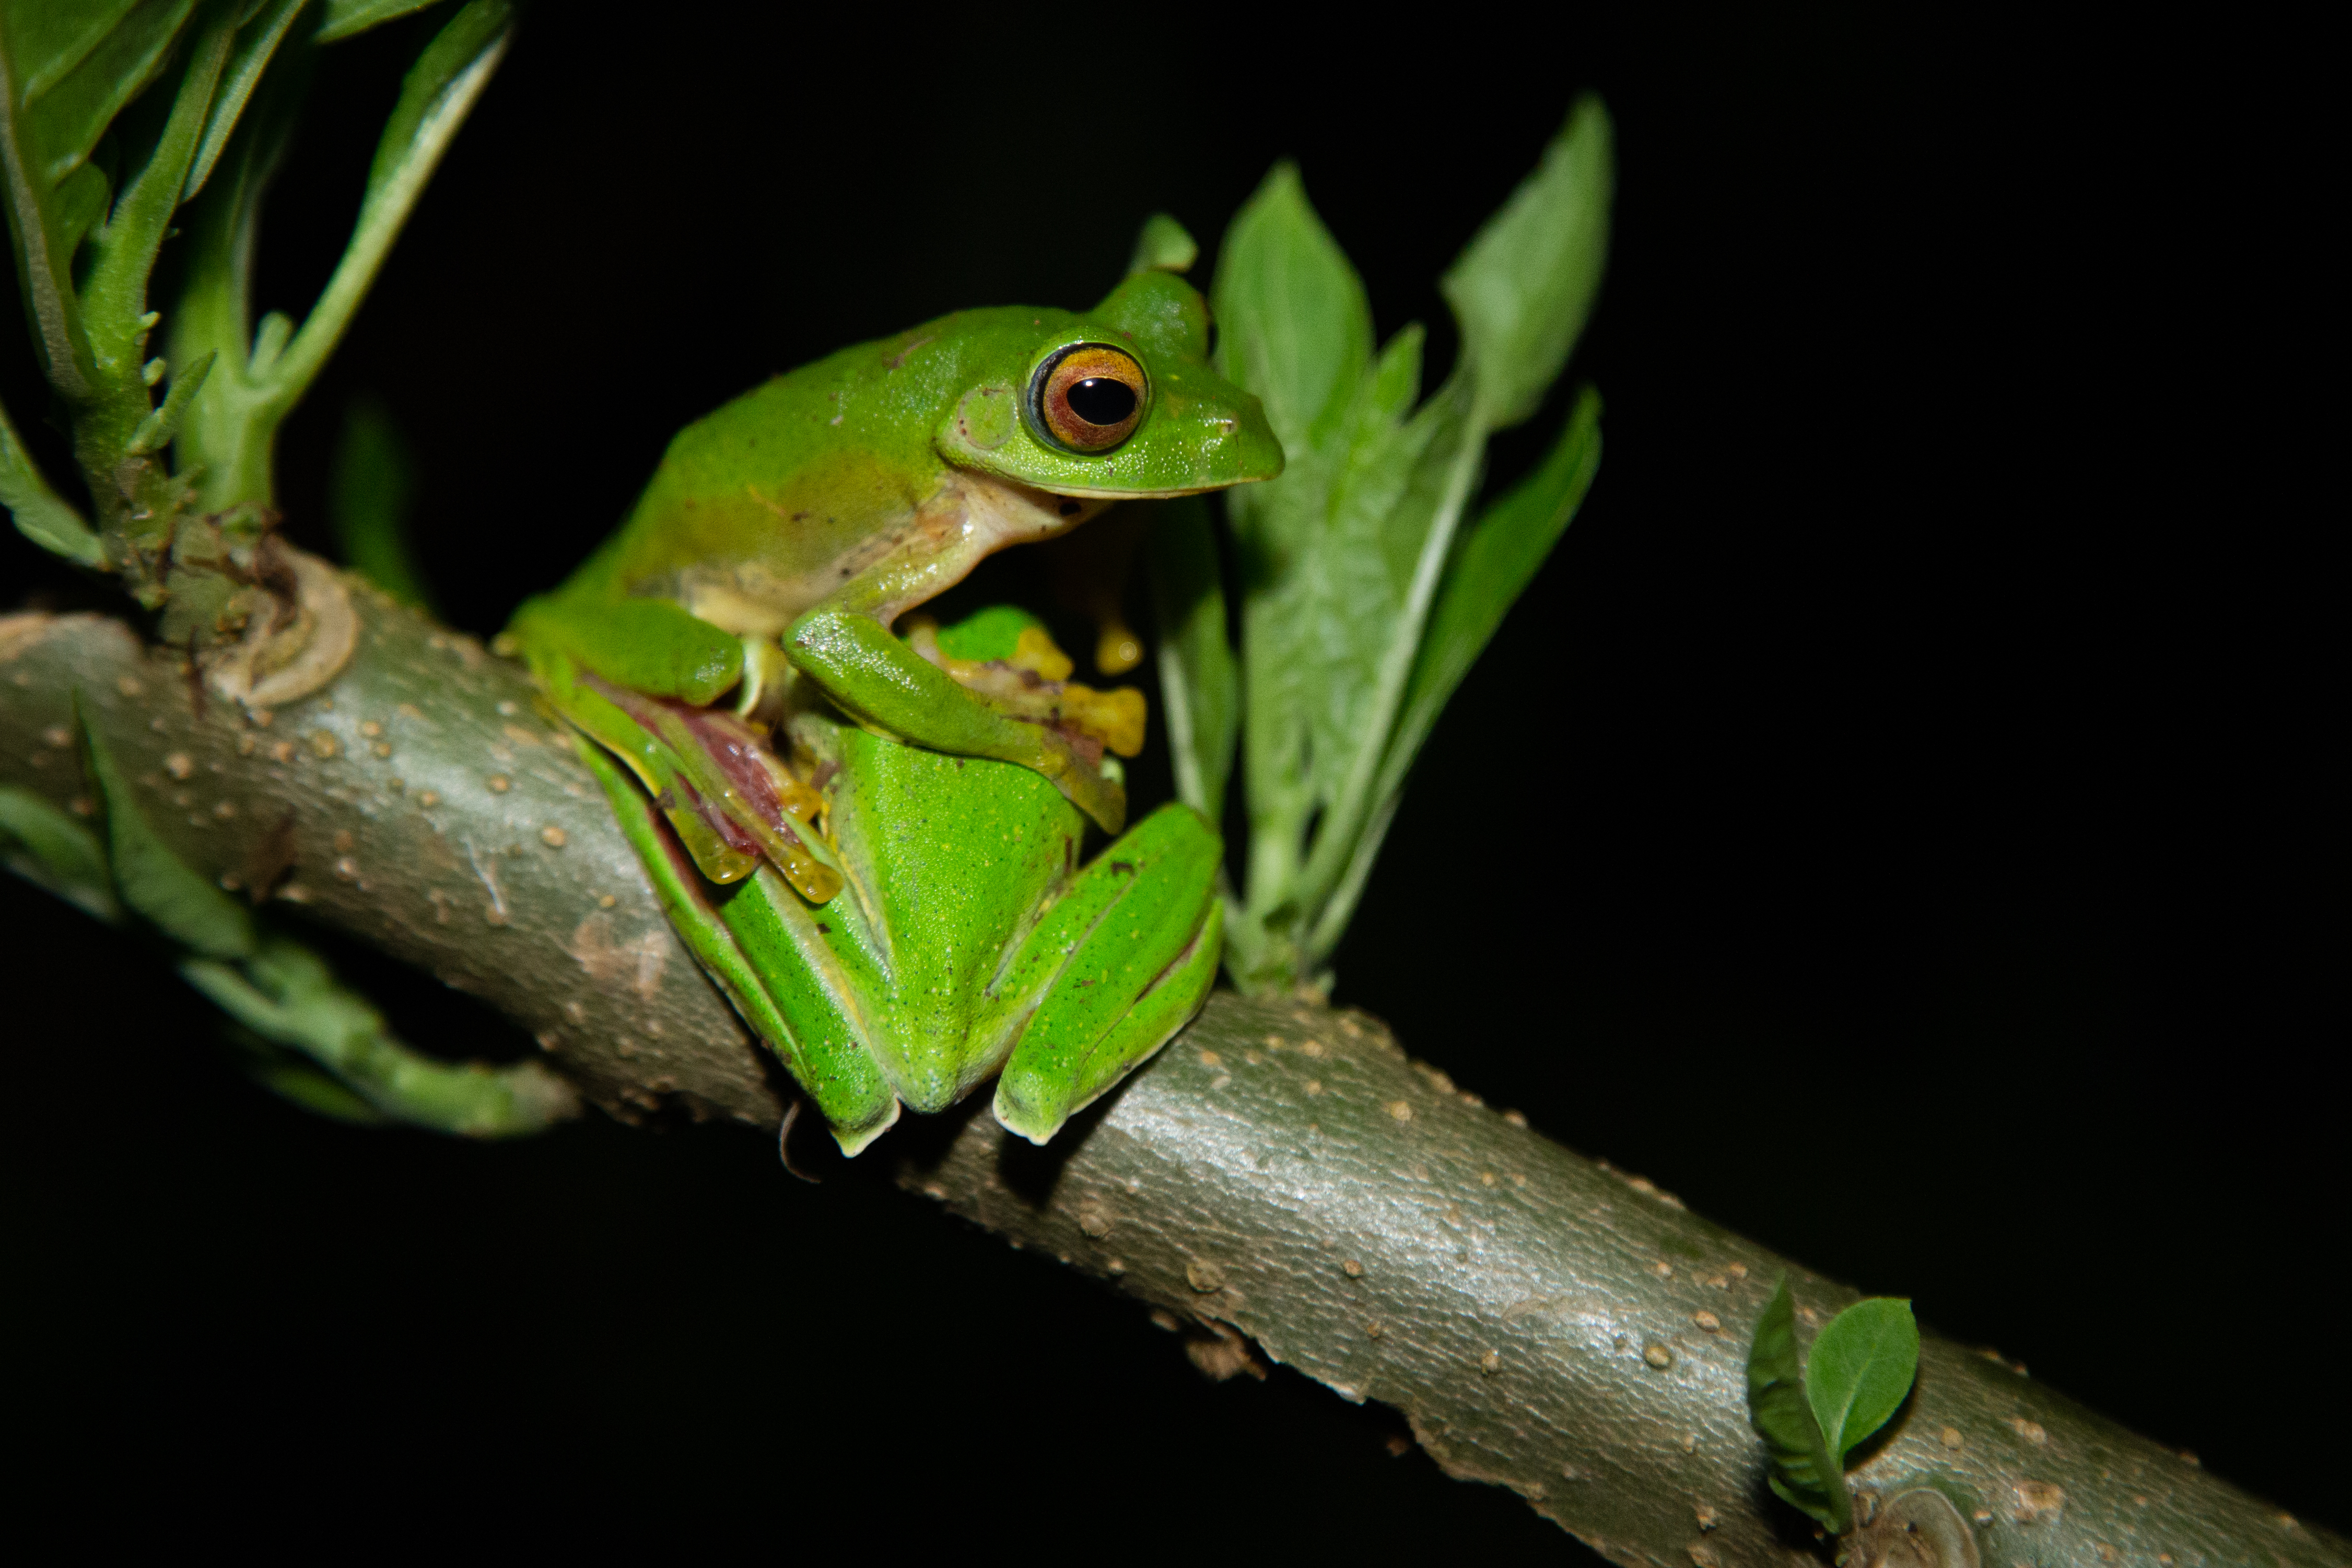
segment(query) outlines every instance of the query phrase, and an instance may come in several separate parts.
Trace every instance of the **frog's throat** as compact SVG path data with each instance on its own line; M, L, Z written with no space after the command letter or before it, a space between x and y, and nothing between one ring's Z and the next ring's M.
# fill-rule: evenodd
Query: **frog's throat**
M986 557L1007 546L1054 538L1097 516L1111 503L1108 497L1069 497L977 471L950 468L929 497L895 525L879 530L852 552L791 578L754 566L685 573L678 598L694 616L739 637L773 638L805 610L845 592L858 609L891 625L900 615L957 584Z

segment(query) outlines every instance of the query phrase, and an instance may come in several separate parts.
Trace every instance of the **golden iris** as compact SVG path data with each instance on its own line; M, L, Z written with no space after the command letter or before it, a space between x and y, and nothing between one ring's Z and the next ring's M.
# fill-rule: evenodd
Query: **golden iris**
M1081 343L1061 350L1041 365L1033 381L1033 408L1038 426L1056 443L1075 452L1095 454L1112 450L1132 434L1143 415L1148 384L1141 365L1129 353L1104 343Z

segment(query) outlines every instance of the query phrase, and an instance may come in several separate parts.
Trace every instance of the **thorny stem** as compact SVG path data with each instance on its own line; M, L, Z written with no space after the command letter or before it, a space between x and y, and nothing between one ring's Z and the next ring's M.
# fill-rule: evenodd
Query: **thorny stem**
M984 1114L917 1120L866 1158L896 1159L899 1183L1027 1247L1049 1253L1193 1324L1202 1370L1227 1376L1263 1354L1351 1398L1393 1404L1449 1474L1506 1485L1616 1563L1658 1565L1826 1562L1804 1521L1769 1497L1744 1402L1745 1348L1773 1279L1787 1271L1811 1329L1855 1296L1689 1213L1671 1194L1555 1145L1407 1056L1369 1016L1222 995L1149 1067L1045 1151L1007 1138ZM589 1097L627 1120L667 1107L772 1129L783 1111L779 1080L677 943L601 798L517 668L355 584L362 626L356 654L329 688L272 714L194 700L178 654L143 647L123 623L100 616L0 617L0 780L67 805L85 792L69 744L74 688L176 852L208 874L241 882L293 856L275 897L479 995L528 1029ZM1864 1519L1966 1518L1950 1537L1912 1534L1889 1562L2346 1565L2342 1540L2295 1521L1999 1361L1927 1334L1916 1393L1887 1441L1851 1475Z

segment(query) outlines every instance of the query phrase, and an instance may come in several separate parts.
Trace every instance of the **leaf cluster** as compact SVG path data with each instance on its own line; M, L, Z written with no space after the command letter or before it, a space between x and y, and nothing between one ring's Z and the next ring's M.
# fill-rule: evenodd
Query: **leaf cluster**
M263 195L286 143L317 49L436 4L426 0L0 0L0 205L5 205L18 281L45 375L70 436L92 515L86 518L37 467L4 411L0 411L0 499L28 539L79 565L115 572L144 605L164 608L164 637L201 650L237 636L268 602L275 434L340 340L434 168L502 54L512 20L509 0L474 0L457 8L417 56L379 143L352 237L326 289L300 325L278 312L251 320L256 236ZM167 310L150 310L150 280L165 243L181 237L180 284ZM169 353L149 358L149 340L162 327Z
M1767 1479L1774 1493L1839 1535L1853 1529L1853 1507L1843 1478L1850 1455L1895 1415L1908 1394L1917 1366L1919 1334L1908 1300L1877 1298L1864 1300L1839 1313L1813 1340L1809 1357L1801 1357L1795 1331L1795 1307L1787 1279L1783 1279L1758 1321L1748 1361L1748 1399L1752 1424L1767 1446L1770 1467Z
M1244 990L1275 991L1317 982L1345 929L1399 804L1407 773L1443 707L1577 510L1599 463L1599 398L1586 389L1537 471L1465 523L1491 435L1532 416L1563 368L1591 310L1605 258L1612 186L1611 130L1601 105L1590 98L1578 104L1536 171L1464 250L1442 284L1461 331L1460 358L1442 387L1423 398L1423 330L1416 323L1378 347L1360 279L1310 205L1297 167L1280 164L1234 221L1213 287L1221 372L1260 398L1287 456L1283 476L1226 497L1241 603L1239 655L1227 642L1220 544L1204 508L1180 505L1154 530L1154 570L1162 634L1161 670L1181 795L1217 821L1239 748L1250 831L1245 887L1228 903L1228 967Z

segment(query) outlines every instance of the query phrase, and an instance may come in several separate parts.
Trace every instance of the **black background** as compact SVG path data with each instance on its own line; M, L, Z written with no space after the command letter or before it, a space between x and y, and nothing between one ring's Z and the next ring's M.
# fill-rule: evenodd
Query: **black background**
M1088 303L1114 281L1144 215L1174 211L1205 250L1277 155L1298 157L1317 206L1365 275L1381 332L1427 321L1440 373L1453 342L1433 280L1588 87L1618 121L1621 191L1612 272L1575 371L1605 393L1607 455L1592 498L1436 731L1338 966L1338 998L1388 1017L1414 1051L1567 1143L1648 1174L1708 1215L1920 1313L2292 1509L2343 1527L2343 1208L2340 811L2323 808L2342 694L2320 679L2323 510L2286 476L2342 443L2287 374L2305 342L2303 150L2319 110L2267 74L2293 41L1998 35L1790 15L1622 28L1579 20L1461 38L1249 34L1247 16L1162 14L1115 37L1060 17L877 18L864 34L702 5L626 25L554 7L531 17L343 348L280 445L291 531L318 546L326 446L354 395L385 399L420 457L420 555L452 618L484 634L612 527L675 428L772 372L967 303ZM319 1124L246 1087L213 1046L205 1010L150 961L9 882L12 1100L13 1400L62 1517L98 1535L143 1523L313 1540L467 1538L741 1534L787 1551L843 1527L887 1554L1000 1539L1144 1557L1560 1555L1568 1543L1510 1497L1386 1452L1402 1422L1291 1377L1209 1385L1137 1308L853 1176L803 1188L754 1136L583 1123L525 1146L483 1147ZM263 305L299 309L340 247L414 25L339 51L264 232ZM457 999L350 955L412 1038L454 1054L513 1049L508 1032ZM27 546L0 542L7 599L59 585ZM41 406L13 322L0 371L22 426ZM1496 447L1506 480L1559 412Z

